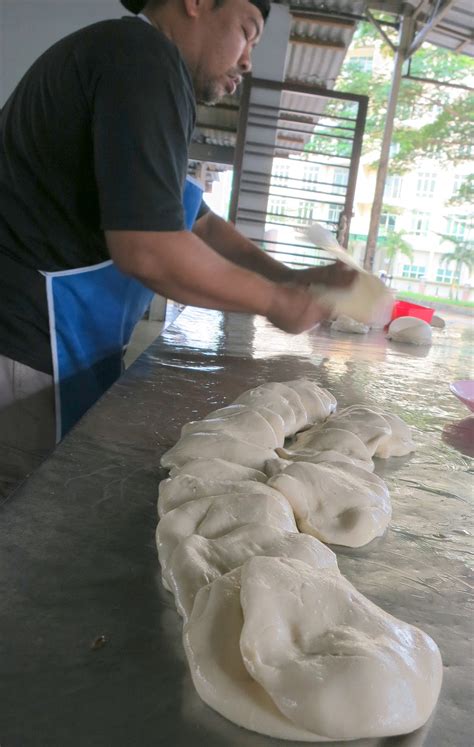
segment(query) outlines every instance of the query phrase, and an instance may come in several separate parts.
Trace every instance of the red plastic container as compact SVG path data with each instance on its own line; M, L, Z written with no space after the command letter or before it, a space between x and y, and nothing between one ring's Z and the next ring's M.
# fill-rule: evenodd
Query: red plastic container
M409 316L418 318L430 323L434 314L434 309L426 307L404 300L400 300L395 302L393 307L391 320L404 316Z

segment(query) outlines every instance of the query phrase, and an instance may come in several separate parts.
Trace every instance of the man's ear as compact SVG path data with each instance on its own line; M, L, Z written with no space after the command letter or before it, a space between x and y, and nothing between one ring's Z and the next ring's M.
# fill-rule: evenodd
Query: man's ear
M192 18L196 18L200 16L206 5L210 5L210 0L183 0L183 4L186 15Z

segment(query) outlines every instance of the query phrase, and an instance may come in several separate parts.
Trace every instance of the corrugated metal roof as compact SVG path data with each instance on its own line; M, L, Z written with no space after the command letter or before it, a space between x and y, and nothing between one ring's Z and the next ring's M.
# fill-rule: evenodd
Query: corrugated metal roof
M474 5L472 0L456 0L445 15L427 36L426 40L432 44L471 56L474 56Z

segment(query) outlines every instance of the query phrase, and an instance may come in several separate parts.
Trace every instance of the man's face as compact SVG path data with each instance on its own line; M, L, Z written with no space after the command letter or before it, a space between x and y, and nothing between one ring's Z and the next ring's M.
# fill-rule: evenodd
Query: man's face
M233 94L241 81L243 74L251 71L251 54L263 31L263 18L257 7L247 0L226 0L221 7L214 8L212 0L209 1L201 19L202 39L201 53L193 71L194 84L198 103L214 104L226 94Z

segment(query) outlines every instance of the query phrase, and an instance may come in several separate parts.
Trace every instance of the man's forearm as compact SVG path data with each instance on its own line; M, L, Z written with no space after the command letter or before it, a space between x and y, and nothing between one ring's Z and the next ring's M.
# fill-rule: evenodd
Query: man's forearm
M197 223L193 232L214 249L217 253L236 264L259 274L275 282L289 282L294 280L294 271L277 261L236 230L232 224L222 219L214 213L209 212Z

